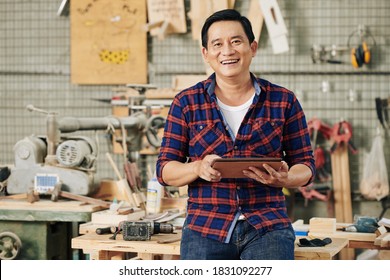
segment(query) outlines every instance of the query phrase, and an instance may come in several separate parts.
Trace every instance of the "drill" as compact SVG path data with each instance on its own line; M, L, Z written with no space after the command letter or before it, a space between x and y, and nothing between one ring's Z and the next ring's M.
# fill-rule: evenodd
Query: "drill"
M141 241L150 240L153 234L164 233L173 233L175 229L173 225L168 223L160 223L152 221L124 221L121 225L122 234L124 240L131 241Z

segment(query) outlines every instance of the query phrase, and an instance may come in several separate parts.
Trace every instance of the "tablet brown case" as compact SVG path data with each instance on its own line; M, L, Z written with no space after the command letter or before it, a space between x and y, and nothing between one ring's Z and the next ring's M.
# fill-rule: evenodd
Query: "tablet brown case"
M251 166L256 167L264 171L265 171L263 164L268 164L277 171L282 165L281 158L217 158L212 162L212 167L222 173L222 178L248 178L241 172Z

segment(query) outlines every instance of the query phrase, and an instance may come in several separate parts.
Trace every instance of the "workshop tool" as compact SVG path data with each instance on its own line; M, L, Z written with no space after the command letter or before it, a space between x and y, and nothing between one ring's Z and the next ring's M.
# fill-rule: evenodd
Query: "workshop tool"
M126 179L124 179L119 171L119 170L112 158L110 154L107 151L106 156L110 163L113 169L119 180L117 183L118 188L121 190L127 199L127 201L131 207L132 206L136 207L138 206L136 201L133 195L135 194L131 191L131 190L129 185Z
M315 63L323 63L336 64L340 64L344 63L342 60L338 59L338 56L343 54L343 53L348 51L351 49L347 46L341 46L333 45L329 46L319 45L314 44L311 48L311 54L312 62Z
M5 232L0 233L0 259L3 260L12 260L16 258L20 254L22 247L22 243L19 237L14 233L9 231L5 231Z
M17 142L14 147L15 161L7 181L7 194L26 193L31 185L40 193L46 193L49 189L53 189L56 182L61 181L68 191L75 194L86 195L93 193L98 187L100 183L95 181L97 168L98 146L96 140L89 137L73 134L75 132L89 130L106 130L110 127L115 129L124 128L126 132L126 138L124 142L127 146L129 160L133 161L138 158L138 154L143 146L142 142L144 134L149 132L147 125L148 121L147 113L137 112L127 117L78 118L72 117L65 117L59 118L56 112L50 112L36 108L32 105L28 105L27 110L46 114L46 135L42 136L31 135ZM64 135L70 132L73 135Z
M308 127L309 133L311 140L315 162L316 170L316 175L315 182L325 183L331 180L331 176L329 172L325 169L326 158L324 148L319 145L317 140L329 140L331 136L332 132L332 127L331 127L319 119L315 117L308 121ZM304 188L298 188L305 200L304 202L305 208L308 204L308 200L315 198L321 201L328 202L328 207L329 209L330 193L330 186L321 186L319 187L313 184ZM323 139L317 139L320 135ZM325 194L321 193L325 190Z
M375 218L373 217L361 216L357 216L353 225L346 226L343 230L343 231L350 232L356 232L371 233L375 233L379 226L377 222L379 221Z
M352 127L350 123L344 120L337 123L333 126L333 132L331 137L335 141L330 150L332 154L335 151L338 146L343 145L347 145L350 150L353 154L357 154L357 150L355 146L352 141Z
M367 39L371 39L370 42L372 46L375 46L376 44L375 38L374 38L365 25L358 25L357 29L356 29L349 35L347 44L351 51L351 63L354 68L360 68L365 64L369 64L371 60L371 52L368 41ZM352 43L352 38L358 38L358 42L356 47L351 47Z
M322 132L320 133L328 140L330 139L333 132L333 130L330 126L323 122L319 119L314 117L308 121L308 126L309 134L312 138L312 144L313 150L316 146L317 139L318 135L318 132Z
M146 210L146 206L145 203L146 199L143 193L140 189L141 179L136 177L140 175L138 175L136 169L136 163L125 162L124 167L127 181L129 185L133 192L134 198L137 204L137 206L139 206L144 210Z
M51 200L55 202L56 201L58 201L58 198L61 197L79 201L86 203L98 205L104 208L110 208L111 202L107 202L102 200L89 197L75 194L65 191L61 190L63 185L62 182L59 182L55 185L53 190L49 190L48 192L51 196Z
M118 233L122 231L123 239L127 241L143 241L150 240L153 234L166 233L174 233L175 228L172 224L166 223L162 223L151 221L122 221L119 226L118 229L111 238L115 240Z
M107 234L111 233L112 234L116 232L117 232L118 228L114 226L110 226L110 227L97 228L95 231L97 235Z
M384 129L388 129L390 127L389 120L388 110L390 101L390 98L388 98L382 99L378 97L376 98L375 99L375 104L377 116L380 123L383 127Z

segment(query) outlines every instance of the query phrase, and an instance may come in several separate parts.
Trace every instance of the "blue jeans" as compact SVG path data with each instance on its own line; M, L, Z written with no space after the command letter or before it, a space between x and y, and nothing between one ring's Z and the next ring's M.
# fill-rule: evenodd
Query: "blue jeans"
M191 230L184 224L181 242L181 260L237 260L241 259L246 260L294 260L294 248L295 234L291 226L289 228L268 232L263 235L259 234L256 229L245 220L238 220L233 232L232 237L229 243L222 243L218 241L203 237L198 233Z

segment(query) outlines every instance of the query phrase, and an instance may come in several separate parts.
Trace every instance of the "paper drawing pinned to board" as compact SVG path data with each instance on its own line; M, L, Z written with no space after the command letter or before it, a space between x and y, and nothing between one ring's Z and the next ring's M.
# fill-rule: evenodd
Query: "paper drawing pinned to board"
M71 82L77 84L120 84L137 83L142 84L147 83L147 39L142 27L146 22L146 6L144 0L123 0L119 1L103 0L80 0L76 1L71 1Z

